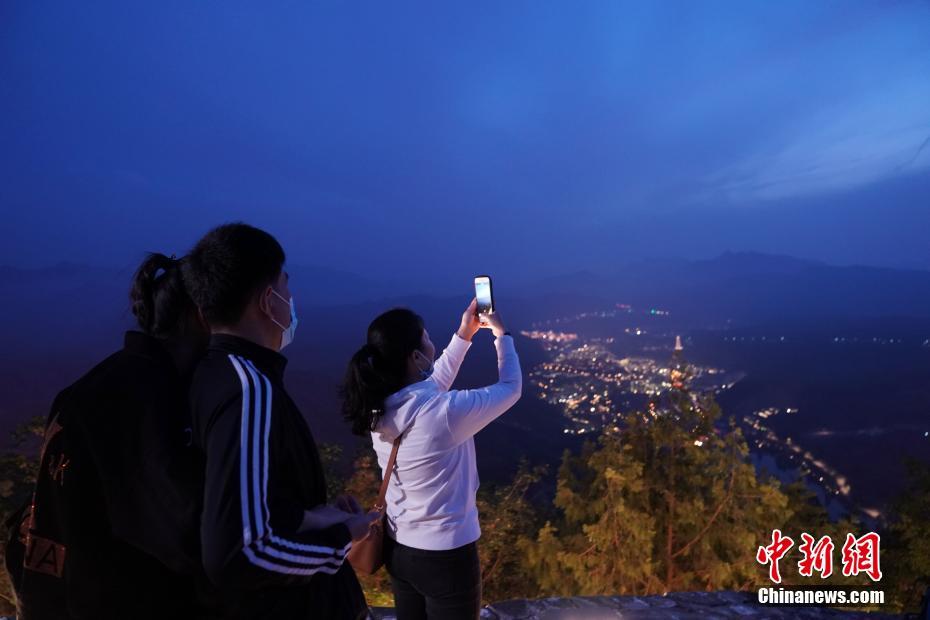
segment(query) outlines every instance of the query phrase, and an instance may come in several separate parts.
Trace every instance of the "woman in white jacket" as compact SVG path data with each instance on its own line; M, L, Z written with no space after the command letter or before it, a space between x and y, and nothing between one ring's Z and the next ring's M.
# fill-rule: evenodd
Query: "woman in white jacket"
M370 433L383 474L395 439L402 437L386 500L385 564L392 580L398 620L478 618L481 596L477 543L480 534L476 501L478 482L473 436L515 404L522 392L521 370L511 335L506 331L498 313L487 315L487 325L480 324L474 299L462 316L461 325L434 365L435 349L420 317L409 309L395 308L377 317L368 328L367 343L351 359L343 389L343 412L357 434ZM482 326L492 330L498 360L499 382L481 389L449 390L475 335Z

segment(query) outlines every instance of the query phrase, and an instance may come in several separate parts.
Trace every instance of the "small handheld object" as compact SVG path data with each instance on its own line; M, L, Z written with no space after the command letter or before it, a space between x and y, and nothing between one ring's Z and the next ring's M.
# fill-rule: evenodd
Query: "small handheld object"
M477 302L477 310L480 322L485 323L482 316L494 313L494 306L491 280L490 276L485 275L475 276L474 282L475 286L475 295Z

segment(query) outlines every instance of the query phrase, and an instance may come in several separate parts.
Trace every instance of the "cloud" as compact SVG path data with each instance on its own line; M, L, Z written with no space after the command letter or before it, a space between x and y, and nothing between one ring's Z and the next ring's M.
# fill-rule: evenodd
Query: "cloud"
M908 92L874 93L868 100L843 104L798 120L794 127L786 129L778 141L770 141L740 160L713 172L706 177L705 184L709 193L733 205L846 190L902 174L909 174L930 168L930 150L925 148L930 132L930 87L915 83Z

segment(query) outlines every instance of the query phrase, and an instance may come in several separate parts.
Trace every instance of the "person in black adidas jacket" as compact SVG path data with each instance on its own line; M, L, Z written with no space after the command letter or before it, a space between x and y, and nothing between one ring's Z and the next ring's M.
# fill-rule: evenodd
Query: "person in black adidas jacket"
M138 269L131 292L132 310L142 331L127 331L123 349L113 354L57 396L48 419L36 487L31 502L10 522L12 538L7 545L6 565L17 594L20 620L194 618L201 615L197 583L203 583L196 524L199 516L202 462L192 446L187 398L189 372L206 347L207 330L183 288L177 260L154 253Z
M226 604L223 618L352 619L364 617L367 611L363 594L346 556L354 540L364 539L380 513L364 513L352 498L339 498L336 506L327 506L325 481L315 442L304 418L282 384L286 359L279 351L291 341L298 322L289 290L282 248L271 235L245 224L227 224L210 231L191 251L183 269L186 286L212 330L209 351L196 369L191 388L194 443L204 452L206 462L201 535L203 561L208 577L219 589Z

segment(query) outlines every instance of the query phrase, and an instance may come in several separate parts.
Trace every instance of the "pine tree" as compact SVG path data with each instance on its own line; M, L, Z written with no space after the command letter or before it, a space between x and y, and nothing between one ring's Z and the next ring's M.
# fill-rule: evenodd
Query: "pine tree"
M922 597L930 587L930 465L910 459L905 462L908 474L908 486L893 505L891 523L888 529L888 535L881 540L888 552L884 564L890 588L888 602L900 611L917 611Z
M539 527L538 510L530 501L528 496L532 487L540 482L546 471L546 466L532 467L523 460L509 485L481 487L477 500L481 530L481 538L479 544L482 581L482 597L487 603L516 598L533 598L537 593L534 582L528 572L523 552L516 542L522 538L533 536Z
M596 445L589 443L577 457L566 453L560 472L555 503L563 518L542 528L534 542L524 541L527 558L543 591L554 594L647 594L678 590L743 589L764 583L765 575L754 559L757 546L790 515L787 498L777 482L759 478L748 458L748 448L740 431L732 424L723 432L715 427L720 411L711 397L696 397L683 388L672 390L645 412L628 415L620 432L603 434Z
M535 541L524 540L521 545L542 594L568 596L626 593L643 593L652 590L655 568L649 548L655 535L656 525L648 510L641 465L627 458L616 437L604 436L598 449L593 443L586 444L577 458L566 452L560 470L555 504L564 514L558 526L548 522L539 532Z

